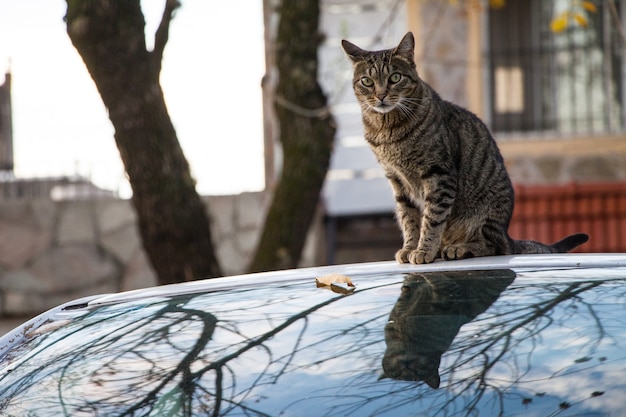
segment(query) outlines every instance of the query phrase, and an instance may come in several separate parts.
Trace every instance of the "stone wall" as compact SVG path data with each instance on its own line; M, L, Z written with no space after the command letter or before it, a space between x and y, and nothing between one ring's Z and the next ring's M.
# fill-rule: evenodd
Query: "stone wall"
M0 317L17 316L32 316L59 304L87 295L122 291L157 285L156 277L143 250L136 225L136 217L130 201L110 199L57 202L45 199L5 201L0 204ZM245 193L240 195L207 197L217 254L226 276L245 272L257 243L260 229L269 200L267 193ZM302 265L315 264L317 231L316 227L309 239Z
M515 184L564 184L572 182L587 183L609 183L626 181L626 141L624 136L598 136L594 137L566 138L560 140L522 139L511 138L498 142L502 152L509 174Z

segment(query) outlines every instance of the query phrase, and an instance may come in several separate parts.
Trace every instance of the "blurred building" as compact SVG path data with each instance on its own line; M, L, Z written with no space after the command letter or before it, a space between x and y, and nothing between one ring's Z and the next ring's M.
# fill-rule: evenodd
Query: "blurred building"
M57 200L103 198L113 198L118 196L113 192L99 188L86 178L79 176L61 176L37 178L18 178L14 174L13 139L11 89L11 73L7 70L4 82L0 87L0 200L30 199L37 198L47 198Z
M6 71L4 83L0 87L0 172L13 172L13 139L12 134L13 130L12 125L11 83L11 75L9 71Z

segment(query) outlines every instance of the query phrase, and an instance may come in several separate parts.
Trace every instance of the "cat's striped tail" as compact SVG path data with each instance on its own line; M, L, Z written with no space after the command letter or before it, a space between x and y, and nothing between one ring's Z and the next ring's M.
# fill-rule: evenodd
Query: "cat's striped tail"
M587 234L581 233L577 233L568 236L552 244L547 245L540 242L528 240L513 240L513 254L529 254L552 253L563 253L568 252L580 245L581 245L588 241L589 237Z

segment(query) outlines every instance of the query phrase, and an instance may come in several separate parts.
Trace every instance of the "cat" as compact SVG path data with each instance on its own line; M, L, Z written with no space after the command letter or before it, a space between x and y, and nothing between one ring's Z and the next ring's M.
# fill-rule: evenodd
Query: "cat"
M401 289L401 293L390 314L388 322L384 328L386 348L382 361L383 373L382 378L410 381L423 381L432 388L438 388L440 384L439 366L442 356L452 343L461 327L489 308L515 278L516 274L510 270L492 270L490 271L436 272L420 274L416 273L406 275Z
M378 51L366 51L346 40L342 41L343 49L354 65L353 89L361 108L365 137L391 184L396 202L396 216L402 230L404 245L394 256L399 263L428 264L440 257L446 260L483 256L528 253L547 253L566 252L586 242L589 236L581 233L571 235L551 245L529 240L513 240L507 233L513 209L514 191L496 143L485 124L473 113L441 98L429 85L419 78L414 59L414 37L409 31L396 48Z

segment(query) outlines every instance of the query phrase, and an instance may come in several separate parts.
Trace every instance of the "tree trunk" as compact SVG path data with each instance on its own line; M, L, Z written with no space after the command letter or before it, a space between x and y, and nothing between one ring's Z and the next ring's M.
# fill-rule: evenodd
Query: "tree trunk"
M66 0L68 7L66 18L68 35L84 61L99 91L115 130L115 139L133 191L132 201L138 216L139 228L144 247L161 284L220 276L221 272L214 252L209 223L204 204L195 190L195 183L168 113L159 81L163 51L168 37L169 25L173 12L179 5L176 0L167 0L162 20L155 36L154 51L147 51L144 32L145 23L139 0Z
M320 194L329 164L335 130L335 125L327 105L327 100L317 81L318 60L317 53L321 38L318 32L319 0L301 0L295 1L283 0L279 8L280 19L275 44L275 59L279 78L274 97L276 114L279 121L280 139L283 150L283 164L281 177L268 213L257 251L250 268L252 272L296 267L301 255L310 225L317 208Z

